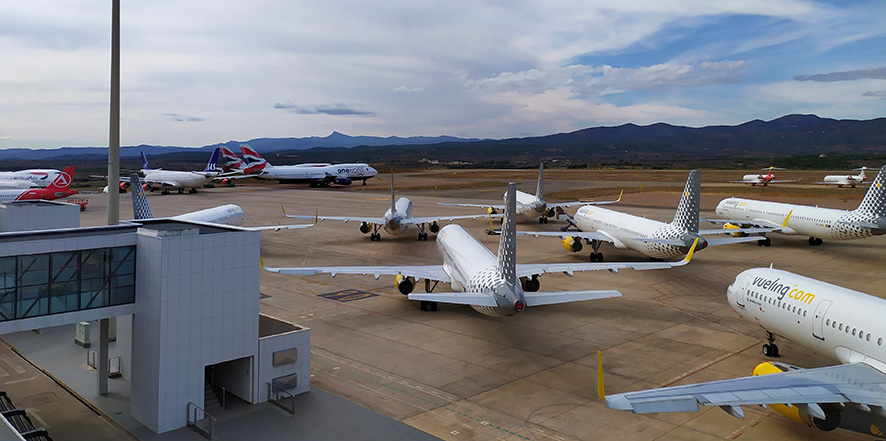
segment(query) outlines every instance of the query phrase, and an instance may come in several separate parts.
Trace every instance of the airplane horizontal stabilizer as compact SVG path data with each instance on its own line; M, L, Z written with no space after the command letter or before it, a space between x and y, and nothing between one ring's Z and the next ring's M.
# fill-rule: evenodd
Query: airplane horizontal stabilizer
M407 296L409 300L429 301L443 303L496 307L498 306L494 298L489 294L482 294L455 292L447 293L412 293Z
M725 229L721 229L701 230L697 233L703 236L711 235L726 234L733 234L737 233L754 234L762 233L775 232L780 230L780 228L772 227L759 227L757 228L747 228Z
M530 307L562 303L617 297L623 296L618 290L588 290L586 291L567 291L545 292L525 292L524 295L526 306Z
M719 238L706 238L708 246L716 246L728 244L740 243L751 242L755 242L767 239L763 236L749 236L745 237L741 237Z
M653 243L658 244L678 246L679 247L687 245L684 241L676 239L670 239L664 238L660 239L654 238L646 238L638 237L633 240L641 241L645 243Z

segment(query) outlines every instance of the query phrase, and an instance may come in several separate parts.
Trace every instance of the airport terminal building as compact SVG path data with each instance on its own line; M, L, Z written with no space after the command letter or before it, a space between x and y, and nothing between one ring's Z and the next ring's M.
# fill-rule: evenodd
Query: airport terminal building
M310 357L310 329L259 315L259 232L233 227L165 220L149 220L111 226L79 228L79 206L61 203L34 202L0 204L0 309L0 335L79 323L78 331L99 319L99 341L89 341L87 333L77 336L77 343L97 351L98 372L115 372L128 380L131 387L130 415L158 434L186 426L191 417L203 418L205 389L220 388L250 403L261 403L282 394L296 394L309 391ZM108 339L116 335L114 366L109 368ZM107 375L98 375L97 388L107 392Z

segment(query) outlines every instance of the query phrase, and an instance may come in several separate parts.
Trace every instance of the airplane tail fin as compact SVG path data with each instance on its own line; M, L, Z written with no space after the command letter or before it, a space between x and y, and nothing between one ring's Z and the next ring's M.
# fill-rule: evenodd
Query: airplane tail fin
M142 152L140 152L141 157L143 165L142 164L142 169L145 170L151 170L150 165L149 167L148 161L145 154Z
M501 228L501 233L498 253L497 258L497 272L508 284L517 283L516 270L516 184L513 182L509 182L508 187L504 217L504 222Z
M213 151L208 162L203 171L204 172L217 172L217 164L220 152L220 148L216 147Z
M391 212L394 213L396 212L395 185L394 187L394 173L392 168L391 173Z
M879 171L856 211L868 215L878 218L886 217L886 164Z
M72 183L73 177L74 172L76 168L75 166L71 166L63 169L56 177L46 188L47 192L60 191L69 191Z
M140 183L139 175L133 172L130 176L130 185L132 197L134 219L138 220L147 219L153 219L153 215L144 191L143 187Z
M694 233L698 233L700 202L700 172L697 170L692 170L689 175L674 218L671 224L676 227L689 232Z
M536 197L541 200L544 200L544 181L543 177L544 163L540 163L539 168L539 174L537 184Z
M227 171L238 170L243 168L243 162L234 152L224 147L220 147L220 164L223 170Z
M261 172L266 167L271 165L263 157L250 147L247 145L241 145L240 147L246 167L247 168L243 171L248 174Z

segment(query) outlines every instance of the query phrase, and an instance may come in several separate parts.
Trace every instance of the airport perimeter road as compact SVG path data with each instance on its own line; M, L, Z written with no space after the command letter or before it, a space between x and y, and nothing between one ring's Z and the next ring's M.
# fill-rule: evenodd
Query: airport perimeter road
M826 433L797 424L766 408L745 408L746 420L736 420L717 408L682 414L640 415L610 409L596 397L596 350L602 350L607 393L751 375L754 366L765 359L761 353L763 330L739 319L726 303L725 289L743 269L769 265L883 297L886 237L850 242L827 242L821 247L808 247L805 237L773 235L771 248L745 244L708 248L698 253L690 265L672 270L541 276L541 289L619 289L625 297L587 302L531 308L513 317L488 318L464 306L441 305L438 312L424 312L398 292L391 277L327 276L300 277L261 273L261 312L312 328L312 387L323 389L447 440L626 440L713 440L730 439L779 440L858 440L871 438L840 430ZM390 203L386 180L372 180L367 188L307 189L303 186L213 188L196 195L148 195L156 215L169 215L234 202L245 210L248 226L287 223L280 213L281 201L289 213L381 216ZM262 255L267 266L440 264L434 241L419 242L416 231L374 242L358 231L358 224L327 221L306 230L262 232ZM672 219L679 193L626 194L623 203L611 207L665 221ZM587 250L575 255L564 250L558 241L523 237L518 240L519 262L588 261ZM476 201L478 189L402 192L414 202L416 217L447 213L468 214L473 210L438 206L437 201L454 202L461 194ZM779 340L782 362L813 368L829 362L788 341ZM461 223L494 251L499 237L485 235L486 220ZM603 245L606 261L644 260L644 256ZM101 196L94 196L82 223L100 222ZM851 209L857 201L801 199L797 202ZM535 219L523 219L517 228L559 230L562 221L540 226ZM723 196L703 195L703 218ZM123 199L121 218L130 218L130 204ZM498 200L503 189L484 190ZM528 179L520 188L526 192L535 188Z

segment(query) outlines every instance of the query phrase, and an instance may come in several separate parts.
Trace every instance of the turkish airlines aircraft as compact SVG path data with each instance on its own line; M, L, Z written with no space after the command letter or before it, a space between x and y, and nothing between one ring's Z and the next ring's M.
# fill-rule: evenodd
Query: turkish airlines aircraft
M150 186L160 186L162 190L162 194L169 194L169 188L177 189L179 194L183 193L183 189L190 188L189 193L197 193L197 189L201 187L220 174L216 168L219 155L220 149L216 148L211 155L209 160L204 170L200 172L194 171L175 171L159 169L151 169L144 153L141 153L143 165L141 182Z
M335 220L347 222L351 221L360 222L359 231L364 234L371 232L370 241L378 241L382 239L379 230L383 228L386 232L392 235L400 235L413 226L418 228L418 240L428 240L426 228L436 234L440 229L438 222L445 220L451 222L457 219L475 219L488 216L495 217L502 217L498 215L472 215L450 216L412 217L413 205L409 199L404 197L397 199L395 195L393 172L391 178L391 206L382 217L352 216L327 216L285 215L285 216L296 219Z
M797 182L800 180L775 180L775 175L773 174L773 170L785 170L781 168L769 167L761 170L768 170L768 175L756 174L749 174L743 176L742 180L734 181L728 181L731 183L742 183L754 186L759 184L765 186L771 183L782 183Z
M726 291L729 305L744 319L758 324L767 332L769 343L762 347L766 356L778 356L778 349L774 342L776 336L784 337L839 363L834 366L806 369L778 362L763 362L754 369L753 376L712 382L654 389L606 396L605 401L611 408L646 413L698 411L699 405L718 406L732 416L743 419L742 405L764 405L794 420L826 431L842 428L883 438L886 427L886 349L883 342L886 337L886 300L785 271L769 268L753 268L740 273ZM603 385L601 375L597 385Z
M45 188L37 188L14 190L0 190L0 202L27 200L53 200L77 194L79 192L70 189L73 173L77 167L67 167L57 175L55 179Z
M575 202L552 203L548 204L544 199L544 185L543 170L544 164L539 164L539 175L537 183L536 195L529 194L518 190L516 195L517 213L527 217L538 217L540 223L548 223L548 218L556 216L558 212L562 212L562 208L569 207L574 205L593 204L601 205L614 203L620 200L612 201L588 202L575 201ZM448 203L437 203L440 205L449 206L472 207L486 208L489 214L495 214L497 210L503 210L505 205L488 204ZM506 198L507 194L502 197Z
M185 221L210 225L241 226L245 219L245 214L240 206L232 204L224 205L177 215L169 218L170 220ZM143 187L135 186L132 191L133 214L135 220L155 219L154 218ZM300 225L268 226L258 227L242 227L248 230L264 230L297 229L310 227L314 224L302 224ZM138 175L134 173L130 176L134 180L138 180Z
M839 189L845 186L849 186L854 189L859 184L863 183L866 178L865 172L867 167L853 169L861 172L857 175L826 175L822 182L815 182L815 184L832 185L837 185Z
M752 236L721 238L705 238L711 235L764 233L776 230L776 228L764 228L699 230L700 172L693 169L689 175L675 215L672 222L668 223L594 206L584 206L579 209L571 220L567 219L571 226L577 227L580 231L546 232L518 232L517 235L546 236L560 237L564 248L572 252L582 251L582 239L594 249L590 254L590 262L603 262L603 253L598 251L603 242L609 242L619 249L629 249L654 259L660 259L685 255L696 240L698 241L697 252L710 245L719 245L744 242L757 241L762 245L769 245L769 238Z
M377 175L377 170L364 163L331 164L327 163L313 163L282 166L273 166L254 150L247 146L243 145L241 151L246 167L243 173L250 174L258 174L255 177L283 182L300 182L309 183L311 187L326 185L332 183L340 185L350 185L353 181L362 180L365 186L367 180Z
M621 296L618 291L608 290L536 292L540 286L538 276L545 273L563 272L570 275L575 271L608 270L615 272L619 269L628 268L639 270L662 269L685 265L691 258L692 250L682 262L610 263L584 263L516 264L516 185L510 182L507 193L505 215L497 257L462 227L456 224L447 225L440 230L436 241L437 247L443 258L443 265L405 266L357 266L273 268L262 265L265 270L283 274L313 275L319 273L373 275L376 279L381 275L394 275L397 289L411 300L421 300L421 310L436 310L438 302L468 305L482 314L492 316L509 316L522 311L527 307ZM454 292L442 293L432 292L439 282L450 283ZM425 279L425 293L412 293L418 279Z
M24 189L37 187L44 188L48 186L62 171L55 169L30 169L26 170L0 172L0 188L5 189Z
M883 165L857 209L850 211L818 207L735 198L728 198L721 201L716 208L717 215L727 219L711 220L707 221L745 226L780 227L778 231L783 234L809 236L809 244L813 246L822 245L823 239L834 240L848 240L865 238L886 233L886 169Z

